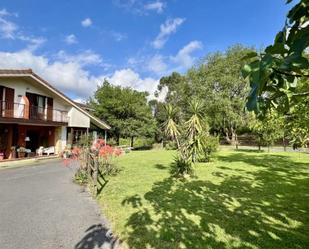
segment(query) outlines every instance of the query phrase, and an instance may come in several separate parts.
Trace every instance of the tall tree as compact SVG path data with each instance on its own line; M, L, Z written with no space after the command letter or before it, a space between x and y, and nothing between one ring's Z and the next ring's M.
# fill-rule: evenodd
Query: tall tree
M273 110L268 110L268 112L264 115L258 119L255 119L250 125L253 131L257 136L258 138L258 142L259 150L260 150L262 145L266 145L268 148L268 153L270 150L270 146L271 146L278 140L283 137L284 133L284 117L275 111Z
M216 131L221 132L225 135L227 142L232 144L236 143L237 137L237 129L241 127L245 124L247 118L247 114L244 108L249 88L248 81L242 78L240 72L245 63L242 59L251 49L236 44L235 46L228 48L225 53L213 53L208 55L199 66L192 69L187 73L187 79L196 96L203 101L208 119L211 129Z
M125 88L118 86L114 86L105 80L101 86L96 91L93 98L89 101L97 116L107 121L112 127L111 131L117 142L119 145L119 137L131 137L131 146L134 147L134 138L143 136L152 137L155 131L155 121L153 117L151 109L147 102L147 92L139 92L130 88Z

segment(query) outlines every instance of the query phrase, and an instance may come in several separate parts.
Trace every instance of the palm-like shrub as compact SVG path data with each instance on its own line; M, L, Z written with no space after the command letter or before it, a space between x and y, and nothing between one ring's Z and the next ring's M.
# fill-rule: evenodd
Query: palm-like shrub
M196 100L192 100L189 104L188 113L188 120L184 122L183 129L176 123L177 109L175 109L169 104L165 106L166 113L167 115L167 119L164 123L164 130L166 135L176 142L179 155L175 159L173 165L172 171L174 175L180 176L191 175L193 172L193 166L192 164L196 162L199 155L203 153L202 139L207 131L207 126L205 121L203 117L204 111L204 107L200 102Z
M169 137L177 143L177 148L179 149L180 146L179 139L180 134L178 126L176 123L177 108L176 110L172 105L168 104L165 107L166 115L167 113L167 118L165 122L163 124L164 131L167 137Z
M196 162L198 154L201 152L202 148L201 140L203 132L203 128L207 128L206 127L203 120L203 115L204 107L200 102L196 100L192 100L189 104L189 113L190 117L188 121L185 122L186 139L184 145L185 143L186 150L192 162Z

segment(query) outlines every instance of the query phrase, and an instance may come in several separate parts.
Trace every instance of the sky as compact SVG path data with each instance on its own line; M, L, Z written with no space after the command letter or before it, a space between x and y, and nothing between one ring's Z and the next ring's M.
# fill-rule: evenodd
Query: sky
M277 32L283 27L287 11L292 7L285 4L286 0L222 0L218 1L208 0L43 0L0 0L0 68L20 69L31 68L38 74L67 95L77 101L83 101L89 98L101 83L105 79L116 85L133 88L140 91L148 91L152 97L160 78L174 71L184 73L200 59L210 52L222 51L235 44L241 44L255 48L259 50L272 43Z

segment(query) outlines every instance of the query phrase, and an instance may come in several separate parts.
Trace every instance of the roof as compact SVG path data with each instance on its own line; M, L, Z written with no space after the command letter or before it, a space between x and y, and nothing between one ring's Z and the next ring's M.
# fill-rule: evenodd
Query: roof
M29 77L33 79L56 94L57 95L70 104L81 112L88 116L94 124L103 129L110 129L111 127L105 122L94 116L87 111L78 104L64 94L54 87L49 83L38 75L33 72L32 69L0 69L0 77L18 77L22 76L25 77Z

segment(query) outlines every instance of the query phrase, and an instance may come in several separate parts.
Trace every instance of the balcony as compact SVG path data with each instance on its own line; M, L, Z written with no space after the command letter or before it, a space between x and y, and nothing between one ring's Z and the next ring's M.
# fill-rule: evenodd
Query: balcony
M2 101L0 107L0 118L15 119L21 119L25 121L55 122L62 123L68 123L68 112L66 111L48 108L47 107L45 108L17 103L11 103L4 101Z

